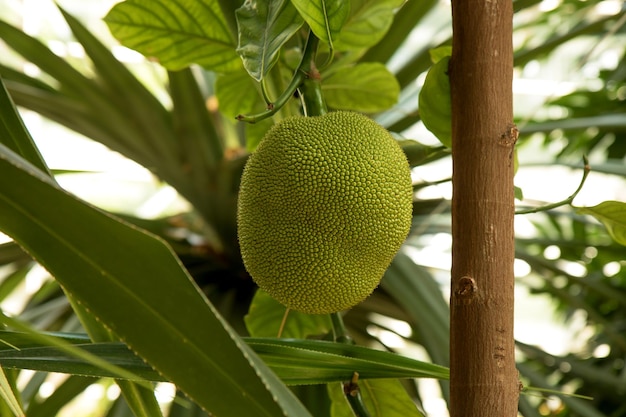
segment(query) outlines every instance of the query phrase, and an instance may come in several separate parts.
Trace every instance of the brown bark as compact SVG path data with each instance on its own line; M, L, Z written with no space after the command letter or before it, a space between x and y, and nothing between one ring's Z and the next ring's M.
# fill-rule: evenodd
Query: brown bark
M453 171L452 231L453 237L451 297L450 417L516 417L519 391L514 357L513 320L514 202L513 179L513 153L517 132L512 122L512 15L512 0L452 0L453 30L453 51L449 69L452 101Z

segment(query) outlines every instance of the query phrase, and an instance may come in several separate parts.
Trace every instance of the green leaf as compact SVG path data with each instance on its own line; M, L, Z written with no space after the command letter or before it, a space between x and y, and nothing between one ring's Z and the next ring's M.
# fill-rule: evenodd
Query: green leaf
M395 13L405 2L405 0L351 0L351 4L350 13L334 45L337 50L349 50L369 47L379 42L387 32L392 24Z
M429 55L432 63L435 64L444 58L449 57L452 55L452 46L446 45L438 47L429 50Z
M5 87L4 83L0 82L0 112L3 116L0 120L0 143L4 144L30 162L40 170L49 174L49 170L37 148L36 147L32 138L25 128L21 119L15 110L15 106Z
M262 338L245 339L248 344L280 377L287 384L293 385L304 384L315 384L349 380L355 371L359 373L360 379L385 378L435 378L444 380L449 378L449 370L444 367L412 359L388 352L376 350L355 345L315 340L278 339Z
M258 107L260 101L259 96L256 92L257 85L247 72L242 69L240 70L231 72L227 74L223 74L218 77L216 81L215 88L220 112L234 120L237 115L253 113ZM242 94L243 90L247 94Z
M395 104L398 99L400 88L393 74L381 63L363 63L352 66L341 68L331 73L328 77L323 79L322 86L324 97L329 107L337 109L357 111L367 113L372 113L386 110Z
M450 85L448 73L449 57L444 57L432 66L427 75L419 95L419 104L418 108L421 119L428 130L429 130L440 140L442 144L449 148L452 146L451 127L451 108Z
M293 385L300 384L315 384L347 380L351 378L354 371L358 371L361 379L378 378L428 378L449 379L449 372L447 368L416 360L389 352L376 350L354 345L314 340L263 338L244 338L250 348L260 356L285 383ZM156 371L120 342L91 343L86 335L55 333L44 333L47 339L36 338L22 332L8 331L0 331L0 365L8 368L29 369L51 372L59 372L98 377L120 377L133 380L165 381L165 377ZM112 365L103 367L90 359L94 355ZM80 356L72 350L61 348L61 342L80 350L84 353ZM49 343L51 337L60 340L54 344ZM115 370L120 368L128 371L121 373Z
M148 57L158 60L160 64L170 70L179 70L194 63L218 72L225 72L237 69L241 64L235 50L235 43L218 3L216 0L127 0L115 5L104 19L114 36L124 45L139 52Z
M380 380L367 380L358 382L359 389L365 406L369 412L370 417L423 417L424 415L419 411L410 397L399 381L395 379L382 379ZM331 409L331 417L351 417L354 415L344 393L343 386L339 384L328 384L328 392L332 402Z
M0 177L13 179L2 184L0 195L0 229L15 239L49 271L69 293L95 315L129 346L205 409L219 415L229 416L254 415L308 414L294 396L240 339L201 293L168 246L160 239L100 211L77 199L63 190L47 176L4 146L0 144Z
M293 4L317 37L332 46L334 41L341 30L350 10L350 2L347 0L290 0Z
M413 167L423 165L431 161L432 157L445 150L445 148L441 146L436 147L425 145L415 140L401 138L403 139L397 139L398 143L401 147L406 156L410 166Z
M14 416L24 416L25 414L22 408L20 403L16 397L3 369L0 367L0 397L3 399L10 409Z
M265 291L258 289L253 299L248 313L244 318L247 330L252 337L277 337L286 309L286 308L272 298ZM311 315L302 313L295 311L289 311L281 336L285 338L291 338L304 339L309 336L325 334L332 330L332 324L328 315Z
M237 53L241 56L245 69L255 80L260 81L266 76L278 58L281 47L296 33L303 24L303 20L289 0L248 0L236 12L239 35Z
M122 118L133 120L131 125L137 134L134 138L140 138L142 143L135 146L142 146L144 153L150 154L157 150L157 156L154 163L158 163L159 171L166 171L165 165L169 163L169 167L178 164L176 142L172 140L173 134L168 111L163 105L113 54L108 48L104 45L77 19L62 9L60 9L73 34L83 47L86 53L93 62L95 71L98 75L98 83L107 95L109 106L116 107L117 112L122 114Z
M577 208L577 212L581 214L588 214L593 216L598 220L603 223L612 238L619 244L626 246L626 203L615 201L606 201L592 207L583 207Z

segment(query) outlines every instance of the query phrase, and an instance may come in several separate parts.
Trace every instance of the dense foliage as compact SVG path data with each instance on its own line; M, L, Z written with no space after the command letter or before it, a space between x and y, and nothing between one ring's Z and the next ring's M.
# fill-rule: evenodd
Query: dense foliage
M104 19L114 37L151 59L137 64L122 63L112 52L113 44L64 9L60 12L85 54L82 58L58 56L44 40L31 36L9 19L0 21L0 38L8 52L0 60L0 75L6 88L0 91L0 230L15 239L0 246L3 274L0 301L22 300L17 314L1 316L7 330L1 333L0 361L6 374L0 415L53 416L93 384L109 387L113 376L123 395L103 399L81 415L161 416L153 383L171 380L180 391L164 416L214 415L348 415L363 404L376 416L436 415L432 391L447 399L448 321L446 264L433 262L435 255L449 255L447 245L436 246L449 235L448 152L423 126L417 99L426 73L450 41L449 7L433 0L352 0L349 9L342 1L262 1L196 0L156 1L126 0L116 5ZM592 171L581 192L598 187L599 201L625 199L606 184L624 184L626 70L623 5L617 1L516 1L515 5L517 93L519 211L520 227L516 256L529 270L518 279L520 288L547 300L564 326L572 326L574 344L561 351L520 341L518 370L527 389L519 404L522 416L624 416L626 337L626 275L624 264L626 209L617 201L582 208L569 198L583 172L583 157L588 155ZM374 295L339 318L290 313L278 339L284 308L257 289L241 264L236 231L236 207L239 178L247 157L272 123L312 107L308 80L318 68L322 94L329 108L365 112L396 134L414 170L413 228ZM110 213L84 202L58 186L63 179L80 173L48 168L12 105L37 113L139 163L184 198L187 209L154 218L142 218L129 209ZM553 180L566 194L536 201L537 190L544 189L558 167L575 171L573 184L566 175ZM41 264L48 270L35 290L25 293L25 285ZM341 390L358 385L363 399L349 405ZM538 182L523 181L536 167L547 169ZM522 81L551 91L528 95ZM423 382L422 377L439 379L438 388ZM41 394L51 381L55 388L51 396ZM72 375L65 380L55 379L54 371ZM39 69L29 73L26 62Z

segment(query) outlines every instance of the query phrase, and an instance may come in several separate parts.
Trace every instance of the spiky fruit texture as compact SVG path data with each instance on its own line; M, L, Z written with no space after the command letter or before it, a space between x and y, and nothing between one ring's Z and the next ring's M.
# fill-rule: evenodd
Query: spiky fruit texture
M275 299L291 309L312 314L321 314L341 311L356 305L373 292L408 233L412 215L412 190L409 166L404 154L389 132L367 117L357 113L338 111L315 117L296 117L283 120L270 129L246 164L242 177L238 205L238 234L244 264L255 282Z

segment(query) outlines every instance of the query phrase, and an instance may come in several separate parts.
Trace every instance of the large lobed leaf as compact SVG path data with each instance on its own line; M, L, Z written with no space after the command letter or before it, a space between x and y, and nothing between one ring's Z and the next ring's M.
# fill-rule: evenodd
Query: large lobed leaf
M331 45L338 35L349 13L350 6L349 1L343 0L290 0L309 26L315 35L320 39Z
M302 25L304 21L289 0L268 1L264 0L246 1L242 7L238 9L236 13L239 31L239 35L237 51L242 58L244 66L250 75L257 81L261 81L272 67L278 58L281 48Z
M171 70L178 70L195 63L215 71L224 72L236 69L241 65L235 50L235 41L220 8L218 0L127 0L114 6L104 19L113 34L122 44L147 56L158 60L161 65Z
M351 0L350 5L350 12L334 46L338 50L351 50L370 47L380 41L388 31L393 21L395 13L407 0Z
M331 108L358 111L368 113L373 113L385 110L396 104L400 91L398 82L382 63L361 63L357 65L339 68L323 79L322 88L326 102Z

